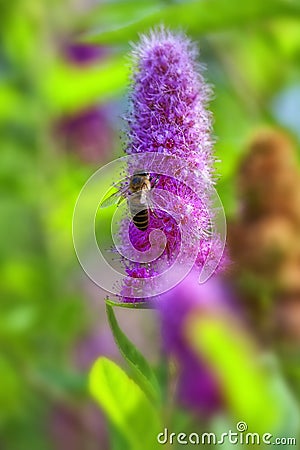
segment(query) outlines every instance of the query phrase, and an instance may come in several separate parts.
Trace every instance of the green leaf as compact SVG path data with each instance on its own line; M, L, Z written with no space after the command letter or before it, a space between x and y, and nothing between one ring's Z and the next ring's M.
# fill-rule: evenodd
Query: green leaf
M121 330L116 319L113 309L109 304L106 308L108 320L116 343L121 353L132 369L134 379L137 383L151 400L157 403L159 400L160 395L158 382L152 369L145 358Z
M94 103L102 103L119 95L125 89L128 78L129 68L122 57L112 57L98 64L86 68L82 68L68 65L62 62L58 63L52 67L44 81L42 87L43 93L52 109L52 113L57 115L77 111Z
M112 23L114 29L121 28L137 21L160 10L162 6L162 2L158 0L144 0L140 3L135 0L106 2L102 2L98 4L91 10L91 14L86 14L80 17L77 23L77 28L85 30L96 26L98 31L106 31L112 28Z
M107 31L100 30L95 30L83 37L83 40L90 42L106 44L119 43L137 38L138 33L143 32L156 25L162 23L172 28L183 28L190 34L198 34L219 31L234 27L242 27L247 24L267 19L287 17L294 17L300 15L300 5L298 1L294 0L289 1L285 0L254 0L241 2L240 0L203 0L195 1L183 2L169 6L163 7L132 23L128 24L128 18L124 15L122 28L119 20L117 30L113 24Z
M124 371L113 362L103 357L97 360L91 369L89 381L90 391L92 395L104 411L113 424L123 435L128 442L131 450L150 450L158 448L157 435L160 429L158 414L153 406L138 385L131 379L127 375Z
M110 450L131 450L128 442L123 435L112 423L108 423L108 429L110 445Z

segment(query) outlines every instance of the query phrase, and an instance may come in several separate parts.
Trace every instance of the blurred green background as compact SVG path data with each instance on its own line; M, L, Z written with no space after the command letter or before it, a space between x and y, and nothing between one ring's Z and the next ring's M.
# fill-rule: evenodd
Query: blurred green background
M300 5L298 1L262 0L138 1L75 1L15 0L1 5L0 98L0 293L1 303L0 326L0 448L6 450L109 449L107 425L100 412L90 403L87 388L87 374L93 360L99 355L107 355L118 361L119 357L106 323L103 305L104 294L88 280L78 264L73 247L71 229L74 204L84 182L100 166L122 154L121 130L124 126L121 117L125 110L129 70L127 57L131 41L137 41L139 33L161 23L174 29L184 30L200 47L201 60L207 67L205 77L214 87L214 97L211 104L216 139L217 169L220 179L217 186L228 218L233 218L238 212L235 185L236 169L249 141L255 131L265 125L283 127L290 133L299 149L300 131ZM154 315L150 312L120 311L122 326L153 363L157 361L159 344L152 341L157 332ZM100 223L102 239L108 239L108 227ZM299 377L299 364L295 369Z

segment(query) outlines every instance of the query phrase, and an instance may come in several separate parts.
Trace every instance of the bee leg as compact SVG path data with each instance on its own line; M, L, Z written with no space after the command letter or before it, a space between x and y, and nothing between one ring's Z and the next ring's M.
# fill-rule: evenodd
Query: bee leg
M155 210L151 209L151 211L152 215L156 218L160 218L159 217L156 213Z
M157 175L155 178L155 180L152 186L153 189L158 183L160 176L161 175ZM150 177L150 182L152 183L154 177Z

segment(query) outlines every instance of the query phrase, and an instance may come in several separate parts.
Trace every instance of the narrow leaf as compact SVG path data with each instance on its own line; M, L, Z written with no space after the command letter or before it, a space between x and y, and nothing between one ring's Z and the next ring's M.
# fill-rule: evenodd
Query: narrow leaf
M137 33L143 32L160 23L164 23L166 26L178 28L178 26L185 29L190 34L196 34L220 31L235 27L242 27L247 23L252 25L256 22L267 19L287 17L294 17L300 15L300 3L296 0L292 0L288 1L284 0L254 0L242 2L235 0L199 0L197 1L181 2L177 4L166 6L132 23L128 23L128 19L124 15L123 22L124 27L120 27L120 20L118 27L112 26L110 30L94 30L84 37L84 40L91 42L104 43L119 43L127 40L136 39Z
M114 29L118 29L137 21L161 9L162 5L161 0L143 0L143 2L138 2L135 0L130 0L126 1L122 0L121 1L105 2L102 1L100 4L96 4L91 10L91 12L83 15L78 18L76 25L79 30L88 29L96 25L98 30L105 31L114 27Z
M133 373L132 375L137 383L151 400L157 402L159 399L159 388L157 379L152 369L144 357L134 345L126 336L122 331L119 326L112 307L108 304L106 308L108 320L116 343L121 353L131 367Z

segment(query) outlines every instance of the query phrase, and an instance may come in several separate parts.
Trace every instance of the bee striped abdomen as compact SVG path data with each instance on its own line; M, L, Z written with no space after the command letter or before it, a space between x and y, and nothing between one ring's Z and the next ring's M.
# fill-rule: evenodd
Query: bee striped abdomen
M142 231L144 231L148 228L149 220L149 213L147 209L146 209L139 211L137 214L133 215L133 222L138 229Z

